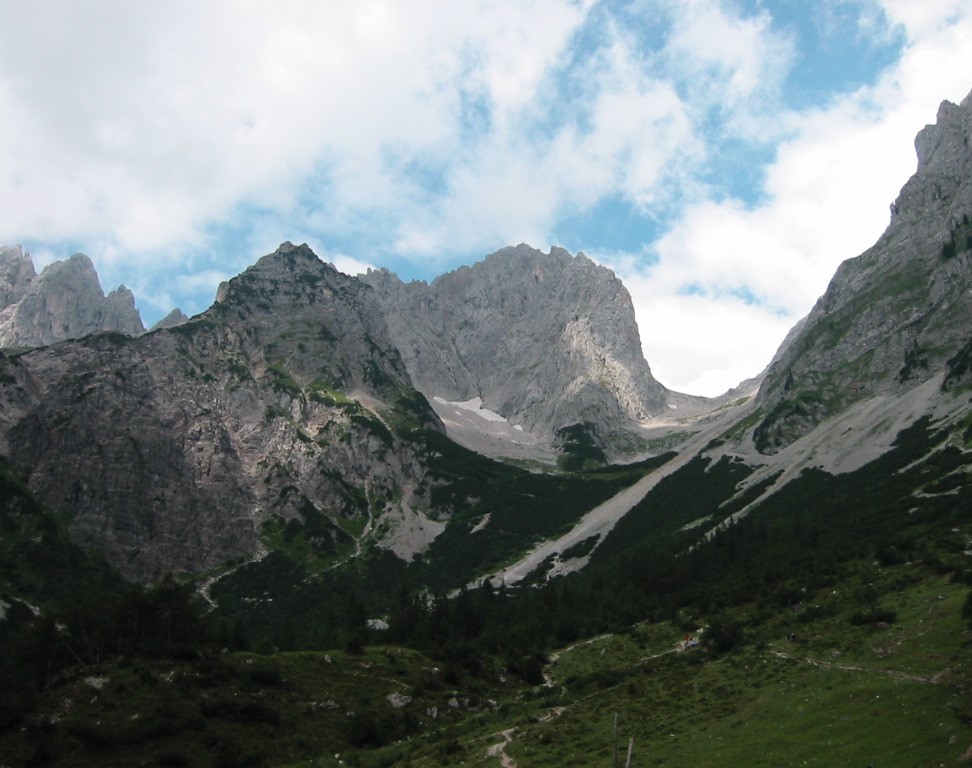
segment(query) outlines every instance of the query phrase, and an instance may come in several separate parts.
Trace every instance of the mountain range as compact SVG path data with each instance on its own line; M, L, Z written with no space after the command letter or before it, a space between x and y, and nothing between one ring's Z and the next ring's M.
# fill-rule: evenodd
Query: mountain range
M943 104L936 120L917 136L918 169L894 203L892 222L874 247L843 264L810 314L789 336L763 377L732 404L671 393L655 380L644 358L630 296L611 271L556 247L547 254L520 244L432 281L404 283L385 269L350 278L322 262L305 246L284 245L220 288L212 308L189 320L176 311L147 335L127 288L104 295L89 258L79 254L38 274L20 247L0 251L3 278L2 339L20 351L4 354L0 446L43 504L70 517L74 540L99 549L130 578L155 579L170 571L200 573L240 557L260 559L268 550L261 531L270 521L321 519L315 546L322 551L375 543L410 559L430 544L457 510L434 504L434 459L402 430L418 424L489 456L548 463L558 457L591 462L645 456L661 446L680 452L667 473L735 423L733 439L719 449L787 479L812 464L838 470L879 454L902 428L925 412L962 420L972 352L972 304L969 300L972 188L969 163L970 103ZM833 445L834 430L845 430L840 446Z
M116 331L132 335L144 331L132 292L124 286L120 286L105 296L93 264L85 254L76 254L66 261L52 263L37 276L31 258L19 247L0 247L0 345L7 347L30 347L46 345L69 338L77 338L101 331Z
M310 647L322 637L359 637L367 610L382 616L369 631L399 627L400 639L433 648L481 642L483 626L467 635L433 622L452 611L475 627L474 612L498 611L495 593L533 584L510 599L508 650L506 664L529 682L537 673L537 635L565 640L649 615L676 618L688 606L720 627L716 607L738 606L755 589L788 606L802 604L792 573L813 582L858 557L900 562L972 530L972 94L958 105L945 102L916 140L918 168L895 201L889 226L872 248L844 262L812 310L790 333L762 376L717 399L697 398L665 390L644 360L630 296L614 274L581 254L511 246L429 282L404 282L386 269L351 278L320 260L306 245L284 244L220 287L211 308L189 319L177 311L146 333L127 288L104 294L89 258L79 254L37 273L21 247L0 249L0 443L4 489L0 518L16 546L48 541L29 522L66 532L75 565L88 550L130 584L166 584L173 573L199 593L213 612L277 647ZM0 583L0 605L37 602L11 543ZM535 620L552 606L574 618L540 629Z

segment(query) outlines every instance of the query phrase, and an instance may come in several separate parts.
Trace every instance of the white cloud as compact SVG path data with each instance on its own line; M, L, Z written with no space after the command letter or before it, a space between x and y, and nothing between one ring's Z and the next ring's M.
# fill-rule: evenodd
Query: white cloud
M769 362L779 343L793 324L793 319L764 306L748 303L744 298L726 293L716 295L679 293L678 288L655 279L654 270L642 267L641 259L621 254L598 254L591 257L612 268L624 283L632 297L644 351L654 376L666 386L677 391L708 396L716 396L760 372Z
M129 255L173 245L200 245L206 225L242 202L258 200L284 216L292 213L311 178L324 168L338 209L401 207L414 195L409 183L384 166L389 156L455 151L459 111L455 84L467 48L477 48L490 96L502 110L532 97L536 82L585 11L571 3L547 1L530 4L481 5L470 12L448 1L431 4L290 2L266 6L214 1L203 5L59 4L8 4L0 37L0 101L5 119L0 129L0 186L19 191L5 206L1 236L25 232L38 239L114 239Z
M692 169L702 162L706 151L683 101L670 84L646 72L646 65L632 38L618 32L604 48L593 52L583 66L569 74L573 84L585 97L563 115L564 105L542 101L559 95L537 94L539 101L518 113L505 113L496 126L445 174L448 193L402 224L395 247L399 253L425 258L472 250L487 243L549 242L551 232L566 210L583 210L607 195L617 195L640 207L664 206L691 186Z
M781 30L765 9L746 14L730 0L650 0L632 5L551 0L464 3L284 0L271 6L215 0L198 5L0 1L0 242L68 243L94 257L107 285L129 283L144 304L165 312L168 301L208 302L218 277L233 274L285 240L303 242L349 271L394 256L453 267L455 260L521 241L544 246L571 213L584 214L605 199L622 199L647 218L666 221L664 235L617 271L632 280L648 360L661 379L674 387L707 389L720 379L757 373L791 323L807 311L840 261L870 246L888 220L888 205L915 166L909 143L943 98L962 99L972 84L972 15L963 0L875 0L823 5L823 13L854 5L861 35L903 30L908 40L900 60L874 84L801 114L782 110L785 81L799 55L797 36ZM761 203L747 206L716 187L708 171L730 146L776 148L772 162L752 175L765 181ZM594 241L581 247L594 256L601 246Z
M750 209L735 200L705 200L689 206L653 246L658 262L647 269L615 255L613 260L635 299L647 359L660 380L681 391L712 395L763 369L790 327L811 308L841 261L855 256L874 243L889 221L889 205L916 166L911 140L924 123L933 122L939 101L946 96L957 102L967 94L972 66L972 11L960 19L952 17L946 26L940 16L905 17L912 36L899 63L887 71L876 85L838 98L824 108L779 116L790 138L778 146L776 160L765 170L766 201ZM907 8L891 2L890 11L899 22ZM751 295L757 302L748 304L733 295L733 290ZM942 3L945 16L956 9L955 4Z
M0 129L0 184L21 189L5 210L0 239L27 232L34 239L109 242L127 259L210 247L209 225L248 204L256 204L265 219L312 224L317 233L375 238L375 220L385 223L389 245L421 259L455 246L465 251L523 239L545 240L564 209L583 208L617 192L642 206L659 205L691 183L691 168L705 156L688 105L668 82L649 73L662 59L617 24L608 23L604 48L564 52L593 3L546 0L533 3L431 4L290 2L268 7L219 2L197 6L14 6L8 36L0 32L0 97L6 119ZM767 70L753 52L773 50L763 18L740 22L708 3L657 10L675 14L678 27L669 55L718 70L705 81L734 98L750 96ZM565 107L552 81L572 55L584 100ZM413 171L417 164L440 168L445 188L434 192ZM465 111L469 98L482 107L484 125L470 127ZM712 26L707 46L698 44L703 22ZM37 7L56 9L57 24Z
M965 0L924 0L917 2L910 0L878 0L879 4L893 21L904 26L910 40L924 40L931 36L939 33L968 15L969 9Z
M702 103L708 106L719 104L733 110L749 111L758 102L778 89L790 65L793 54L791 41L772 28L770 15L764 11L752 17L733 16L725 6L703 0L693 0L678 5L675 14L674 32L666 47L666 55L675 74L691 89L700 93Z
M339 271L347 275L354 276L367 273L370 269L376 269L375 265L360 260L343 254L332 254L327 258L335 267Z

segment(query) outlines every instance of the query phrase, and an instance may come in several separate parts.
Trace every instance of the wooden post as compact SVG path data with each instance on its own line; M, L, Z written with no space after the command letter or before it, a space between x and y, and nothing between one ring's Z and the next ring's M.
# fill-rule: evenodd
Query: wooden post
M627 753L627 756L625 768L630 768L631 766L633 754L634 738L630 737Z
M620 768L619 760L618 737L618 713L616 712L614 716L613 763L614 768Z

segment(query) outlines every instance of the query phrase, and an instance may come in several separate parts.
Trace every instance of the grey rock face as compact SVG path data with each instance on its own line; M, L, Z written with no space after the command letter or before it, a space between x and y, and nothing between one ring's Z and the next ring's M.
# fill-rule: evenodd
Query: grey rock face
M379 307L367 286L324 263L307 247L285 243L274 253L262 258L253 266L221 287L216 303L202 317L217 321L248 337L269 362L284 360L289 370L304 384L319 378L347 393L358 389L378 397L394 396L400 386L410 387L408 374L389 334Z
M29 255L24 253L22 246L14 247L0 247L0 311L22 299L28 287L36 276L33 263Z
M101 327L99 330L120 332L129 335L136 335L142 333L145 329L138 311L135 305L135 298L131 290L121 285L105 297L100 320Z
M40 346L103 331L113 331L131 335L145 331L130 291L122 285L105 297L92 262L87 256L78 253L65 261L55 262L46 267L39 276L34 276L32 261L18 249L4 249L0 264L0 293L6 293L8 298L0 311L0 346L14 347Z
M755 433L758 448L769 453L793 441L851 402L874 395L902 393L946 368L972 337L972 128L972 93L959 105L943 102L934 125L925 126L915 140L919 166L892 206L892 222L876 244L858 257L844 262L797 334L770 367L757 399L767 415Z
M666 408L666 391L653 377L643 356L630 296L614 274L580 254L575 257L556 247L546 254L524 245L500 250L474 266L460 268L433 281L404 283L387 270L372 271L362 278L374 288L383 307L389 329L415 385L428 399L437 396L462 402L480 396L485 407L538 434L553 434L558 428L582 422L592 422L603 436L625 429Z
M235 558L259 555L263 526L295 520L313 523L315 552L328 557L354 547L354 532L388 514L402 514L403 498L416 508L428 504L420 447L398 438L385 413L416 426L440 428L432 410L413 391L369 289L322 263L305 247L285 245L229 283L221 301L185 324L135 338L105 333L0 358L0 423L11 463L22 473L35 493L50 509L71 516L71 535L79 544L97 547L128 577L151 581L168 571L203 571Z
M190 319L183 313L181 309L177 307L153 325L149 330L157 330L163 328L172 328L181 325Z

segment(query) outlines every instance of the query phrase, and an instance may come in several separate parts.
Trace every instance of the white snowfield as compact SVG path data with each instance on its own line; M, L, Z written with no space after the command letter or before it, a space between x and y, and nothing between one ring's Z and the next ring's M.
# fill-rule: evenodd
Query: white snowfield
M443 423L450 439L467 448L493 458L530 460L551 464L555 463L557 454L549 440L537 436L519 424L514 424L500 414L484 407L480 397L464 401L450 401L440 396L434 396L429 402Z

